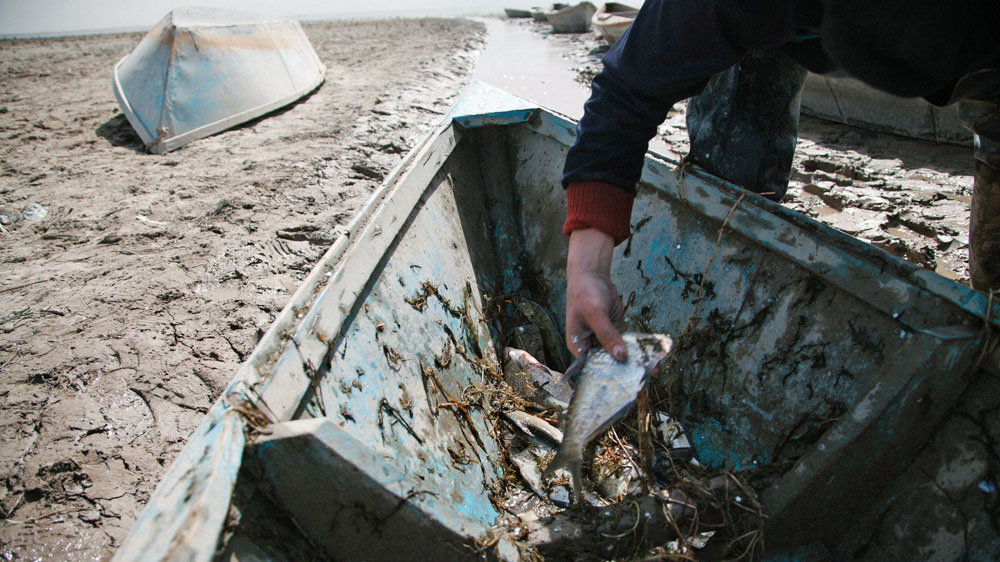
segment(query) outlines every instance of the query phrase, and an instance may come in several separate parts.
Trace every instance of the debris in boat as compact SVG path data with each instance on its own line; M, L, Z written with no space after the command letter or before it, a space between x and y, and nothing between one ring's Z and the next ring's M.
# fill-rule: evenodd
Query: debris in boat
M383 397L380 401L377 416L377 420L378 426L384 442L385 438L384 431L384 423L383 410L393 416L394 420L390 425L391 428L397 423L403 426L406 430L419 444L423 445L424 441L415 431L413 427L406 421L399 411L395 408Z
M539 466L541 461L547 456L551 455L552 450L547 450L537 443L533 443L523 449L516 451L510 453L509 458L511 462L518 470L521 477L535 495L540 498L547 498L548 496L543 485L542 472Z
M685 527L696 512L694 505L683 491L676 489L670 491L662 490L657 494L644 496L606 506L586 506L564 511L547 520L541 520L527 524L529 531L524 542L538 549L543 555L570 551L591 552L603 559L611 559L631 555L648 545L665 544L676 537L678 527Z
M621 363L601 347L593 347L581 356L582 366L580 370L579 379L570 404L564 438L558 453L546 470L546 476L554 474L558 469L565 469L571 474L574 504L579 502L582 479L582 459L585 445L627 412L658 363L669 354L672 344L670 338L661 334L643 334L627 333L623 335L629 358Z
M548 408L563 411L567 409L572 396L573 390L562 374L551 370L525 351L507 347L505 351L505 361L502 369L504 381L521 397L537 404L544 408Z
M600 347L587 352L565 375L554 371L534 354L506 347L500 357L504 380L488 379L463 391L463 399L501 418L497 439L509 464L507 474L490 493L500 512L492 532L515 542L523 559L577 560L584 551L600 559L688 559L704 547L712 558L719 551L742 559L746 553L759 553L759 538L763 520L754 490L743 476L720 472L697 464L693 447L678 419L654 408L636 422L625 418L599 439L595 438L635 402L653 369L674 345L667 336L628 334L630 362L618 363L605 353L601 364ZM626 375L608 376L612 384L632 383L630 394L601 387L593 370L601 368L619 369ZM577 472L555 469L559 438L577 440L577 445L560 454L566 459L576 455ZM598 441L587 458L586 476L582 475L583 450L591 439ZM574 416L553 406L552 399L569 401L569 412L587 412ZM643 463L643 449L653 453L649 467ZM516 335L508 341L526 343ZM587 399L572 397L582 391ZM648 450L639 446L646 438ZM536 330L529 324L523 332ZM527 374L519 366L529 366Z
M611 446L600 445L596 448L591 473L594 488L602 497L611 502L619 502L628 494L635 492L639 486L641 474L639 466L635 460L638 451L633 447L616 436L612 440Z
M513 331L512 343L515 348L524 350L530 355L544 362L544 347L542 339L541 331L538 326L529 323L521 326L517 326Z
M520 429L531 436L535 436L533 430L548 438L556 444L562 443L563 435L561 431L544 420L525 411L504 411L504 416Z

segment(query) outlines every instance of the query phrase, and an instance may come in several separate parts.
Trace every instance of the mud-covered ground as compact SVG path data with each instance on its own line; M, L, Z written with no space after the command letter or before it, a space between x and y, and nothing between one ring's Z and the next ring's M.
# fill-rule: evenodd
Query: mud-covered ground
M326 82L305 99L276 113L165 155L147 155L117 106L111 88L111 69L139 43L140 34L0 41L0 207L5 218L0 236L0 518L0 555L6 559L105 559L113 553L174 456L303 278L379 182L425 132L438 121L464 87L483 39L483 25L469 21L394 20L306 24L305 30L327 69ZM32 203L48 211L42 219L23 217Z

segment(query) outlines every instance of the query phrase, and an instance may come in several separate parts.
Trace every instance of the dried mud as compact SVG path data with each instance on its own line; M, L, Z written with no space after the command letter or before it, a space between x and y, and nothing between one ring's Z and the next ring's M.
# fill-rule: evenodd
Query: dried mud
M438 122L465 85L484 37L484 26L462 19L307 23L304 29L328 70L325 83L297 103L262 118L164 155L148 155L115 103L109 76L115 63L135 47L141 34L0 41L0 208L7 219L0 234L0 332L0 429L4 443L0 453L0 555L7 559L107 559L122 540L162 474L215 399L302 280L383 178L425 132ZM43 219L23 218L30 203L48 210Z

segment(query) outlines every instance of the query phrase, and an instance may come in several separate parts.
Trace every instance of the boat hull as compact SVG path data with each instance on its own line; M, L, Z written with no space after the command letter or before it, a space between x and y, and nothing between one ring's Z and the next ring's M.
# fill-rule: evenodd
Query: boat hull
M600 34L603 39L611 44L615 43L628 29L638 13L638 10L630 6L617 3L605 3L597 11L592 18L592 25Z
M555 33L580 33L590 31L592 23L592 18L597 8L589 2L583 2L578 4L546 13L547 20L552 27Z
M315 558L314 548L333 558L399 559L397 536L381 532L399 516L411 559L439 560L444 552L420 541L440 541L457 559L516 558L516 545L486 535L496 510L486 493L501 476L502 447L491 420L463 394L491 377L502 343L520 322L510 305L511 295L525 295L551 311L564 311L566 242L557 210L565 206L559 166L576 134L572 121L482 85L469 94L388 178L317 265L219 399L166 476L115 560L234 558L265 552L273 559ZM674 162L649 154L634 205L632 237L617 249L613 277L623 296L630 329L671 334L678 343L673 372L653 382L674 390L679 414L702 464L725 471L771 464L781 473L763 492L769 546L849 543L852 529L876 521L885 505L879 501L955 402L986 343L984 317L997 328L1000 306L979 294L699 171L683 170ZM288 528L280 553L268 550L276 528Z
M325 69L298 22L202 8L180 8L166 15L113 70L112 84L119 106L150 152L161 153L173 150L191 141L211 135L261 116L301 98L318 87L325 78Z
M532 13L528 10L504 8L505 14L508 18L530 18Z
M801 96L802 113L869 130L942 143L956 144L968 146L972 144L972 133L959 122L956 103L945 107L938 107L918 98L901 98L875 89L857 80L844 76L808 74Z

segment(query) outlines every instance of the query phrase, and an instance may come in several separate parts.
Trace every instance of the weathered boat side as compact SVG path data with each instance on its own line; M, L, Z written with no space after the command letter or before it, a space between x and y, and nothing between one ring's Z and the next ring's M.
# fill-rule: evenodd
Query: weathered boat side
M546 16L555 33L580 33L589 31L591 28L593 15L596 11L596 7L591 2L582 2L575 5L547 12Z
M604 3L592 17L592 24L606 41L611 44L615 43L625 32L628 29L638 13L636 8L624 4L616 3Z
M801 108L804 113L832 121L870 130L941 143L972 145L972 133L960 124L957 113L957 105L938 107L920 98L901 98L875 89L859 81L845 76L811 74L807 76L801 97Z
M504 8L505 15L509 18L530 18L532 13L528 10L509 8Z
M291 559L294 544L344 558L398 559L393 532L435 543L409 553L413 559L516 557L512 544L484 536L496 512L486 492L499 477L500 450L491 421L463 395L488 379L502 335L514 326L498 312L509 295L524 295L553 311L564 310L566 240L553 210L565 207L559 166L576 132L570 120L490 88L477 86L391 174L305 280L167 474L115 559L205 560L258 558ZM624 295L630 328L673 334L678 342L673 369L657 382L673 389L677 408L702 463L730 470L769 464L782 469L763 497L770 523L768 545L841 544L855 527L881 515L879 499L954 403L983 350L990 353L983 365L997 369L997 346L986 350L988 330L1000 330L1000 303L696 170L679 172L677 163L649 155L633 210L633 236L616 250L614 280ZM279 523L291 528L282 549L269 544ZM273 509L254 511L257 497Z
M144 37L133 51L115 65L112 75L112 85L118 103L129 122L151 152L160 153L173 150L191 141L211 135L283 107L317 88L324 80L326 70L298 22L202 8L179 8L169 13Z
M262 482L272 497L286 498L282 505L322 552L365 552L378 544L378 558L386 560L422 559L429 560L449 560L469 557L468 537L485 536L487 526L460 513L453 507L451 498L428 492L420 481L409 476L377 455L367 443L363 443L327 418L298 420L270 426L270 432L255 443L253 452L260 462ZM360 525L357 521L374 514L385 519L380 525Z
M243 433L252 428L290 420L301 406L316 365L323 365L329 350L321 333L312 329L321 313L330 332L335 335L352 308L333 303L327 307L316 306L325 288L335 287L340 298L350 298L359 294L367 281L366 271L370 272L402 222L397 214L416 203L415 198L388 198L394 187L425 184L435 172L434 163L441 163L458 140L453 130L446 128L428 138L405 159L370 198L347 227L348 235L338 239L300 286L206 417L168 472L116 555L114 560L211 560L225 521L244 446ZM330 270L349 255L354 256L352 267ZM377 214L389 218L387 226L371 223ZM204 534L192 533L191 529L199 529Z
M123 561L158 560L176 560L207 561L212 559L214 549L205 546L217 544L220 532L229 513L229 505L241 463L244 445L244 423L236 412L223 403L216 403L161 481L149 503L133 526L133 530L116 553L114 559Z

